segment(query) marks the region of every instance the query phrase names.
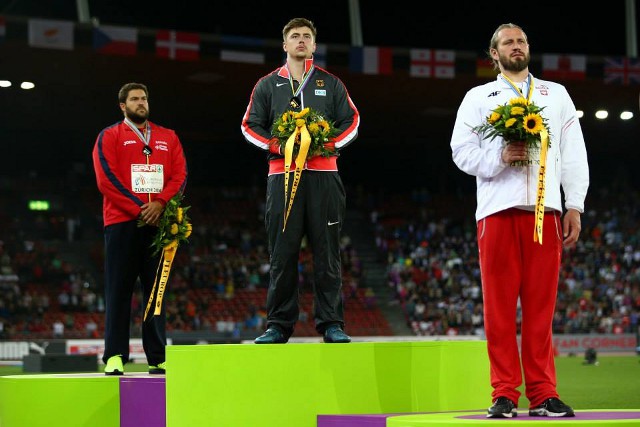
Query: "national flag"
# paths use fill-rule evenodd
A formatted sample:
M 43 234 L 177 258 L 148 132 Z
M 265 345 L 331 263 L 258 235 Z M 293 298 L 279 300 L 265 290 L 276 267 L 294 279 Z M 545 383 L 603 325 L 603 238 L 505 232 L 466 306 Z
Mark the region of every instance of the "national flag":
M 226 49 L 222 49 L 220 52 L 220 57 L 221 61 L 246 63 L 261 64 L 265 64 L 265 54 L 261 52 L 252 52 L 236 50 Z
M 313 56 L 314 60 L 314 64 L 322 68 L 327 68 L 327 44 L 321 43 L 316 43 L 316 49 Z
M 640 84 L 640 59 L 636 58 L 618 57 L 605 57 L 604 70 L 604 80 L 605 84 L 621 84 L 625 85 L 636 84 Z
M 184 60 L 191 61 L 199 59 L 200 45 L 200 34 L 191 32 L 183 32 L 172 30 L 159 30 L 156 34 L 156 54 L 158 57 L 178 60 Z
M 350 71 L 356 73 L 390 75 L 393 71 L 392 49 L 387 47 L 363 46 L 365 47 L 350 47 L 349 64 Z
M 102 25 L 93 29 L 93 47 L 97 52 L 105 54 L 128 55 L 135 55 L 137 50 L 137 29 L 130 27 L 123 27 Z
M 558 80 L 585 80 L 586 76 L 586 55 L 570 55 L 548 54 L 543 54 L 542 59 L 542 74 L 543 78 Z
M 498 75 L 498 71 L 494 69 L 493 61 L 484 56 L 481 58 L 476 58 L 476 77 L 481 78 L 488 78 L 493 79 Z
M 264 52 L 264 47 L 266 43 L 266 39 L 253 37 L 228 35 L 222 35 L 221 40 L 222 48 L 220 52 L 220 57 L 221 61 L 259 64 L 264 64 L 266 61 L 266 56 Z
M 410 49 L 410 76 L 415 77 L 455 78 L 455 51 L 451 50 L 425 49 Z
M 5 18 L 4 16 L 0 16 L 0 42 L 2 42 L 5 40 L 6 36 L 6 25 Z
M 68 50 L 73 50 L 74 46 L 74 24 L 70 21 L 55 20 L 35 19 L 28 19 L 28 38 L 30 47 L 37 47 L 57 49 Z

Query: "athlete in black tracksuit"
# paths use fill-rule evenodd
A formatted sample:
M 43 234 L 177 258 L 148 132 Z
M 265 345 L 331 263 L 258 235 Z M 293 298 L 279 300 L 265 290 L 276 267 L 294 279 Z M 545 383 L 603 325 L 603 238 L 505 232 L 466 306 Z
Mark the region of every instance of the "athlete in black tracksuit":
M 322 335 L 332 324 L 344 328 L 340 246 L 340 232 L 344 221 L 346 201 L 345 191 L 337 167 L 338 153 L 356 138 L 360 119 L 358 111 L 339 78 L 313 64 L 312 54 L 315 49 L 315 29 L 310 22 L 297 17 L 284 30 L 284 49 L 287 53 L 287 63 L 259 80 L 253 90 L 248 107 L 242 121 L 242 132 L 247 141 L 268 153 L 269 169 L 267 185 L 265 222 L 270 256 L 270 283 L 267 298 L 267 327 L 276 329 L 283 334 L 282 339 L 255 340 L 259 343 L 286 342 L 293 331 L 299 314 L 298 297 L 298 259 L 302 239 L 306 235 L 313 253 L 314 283 L 314 317 L 316 330 Z M 284 199 L 284 158 L 276 139 L 270 132 L 275 120 L 287 110 L 300 110 L 307 107 L 320 111 L 339 130 L 339 134 L 325 145 L 336 150 L 335 156 L 328 157 L 318 156 L 307 158 L 285 231 L 283 233 Z M 291 173 L 290 183 L 294 180 Z

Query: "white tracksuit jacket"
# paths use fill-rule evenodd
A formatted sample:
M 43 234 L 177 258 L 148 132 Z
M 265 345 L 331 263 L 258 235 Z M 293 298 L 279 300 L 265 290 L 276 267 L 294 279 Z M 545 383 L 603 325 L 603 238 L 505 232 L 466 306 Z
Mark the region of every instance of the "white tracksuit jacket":
M 460 170 L 477 178 L 477 199 L 476 222 L 494 213 L 513 207 L 534 210 L 537 194 L 538 163 L 527 167 L 511 167 L 502 161 L 501 155 L 503 138 L 483 138 L 471 129 L 483 123 L 493 109 L 519 96 L 499 74 L 495 81 L 470 89 L 466 94 L 459 108 L 450 144 L 453 160 Z M 534 88 L 531 101 L 540 107 L 546 107 L 541 114 L 547 119 L 550 138 L 550 146 L 547 154 L 545 186 L 545 210 L 556 210 L 562 213 L 561 186 L 565 196 L 565 208 L 573 208 L 582 213 L 584 209 L 584 202 L 589 184 L 589 173 L 585 143 L 574 104 L 564 86 L 553 82 L 537 79 L 532 77 Z M 529 89 L 525 89 L 525 98 Z

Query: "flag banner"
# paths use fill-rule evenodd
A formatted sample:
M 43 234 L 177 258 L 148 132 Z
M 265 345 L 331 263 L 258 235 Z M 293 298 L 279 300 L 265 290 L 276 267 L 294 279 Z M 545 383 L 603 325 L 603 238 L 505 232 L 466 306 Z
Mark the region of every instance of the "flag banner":
M 542 77 L 555 80 L 585 80 L 586 76 L 586 55 L 570 55 L 548 54 L 543 54 L 542 59 Z
M 67 50 L 73 50 L 74 46 L 74 24 L 70 21 L 35 19 L 29 19 L 28 24 L 28 38 L 30 47 L 36 47 Z
M 137 51 L 137 42 L 138 32 L 137 28 L 112 26 L 104 25 L 93 29 L 93 46 L 96 51 L 103 54 L 126 55 L 135 55 Z
M 410 49 L 410 71 L 409 73 L 411 77 L 442 78 L 450 79 L 455 77 L 455 51 L 451 50 L 425 49 Z
M 242 51 L 227 49 L 222 49 L 220 53 L 220 61 L 233 62 L 247 63 L 258 64 L 265 64 L 265 54 L 260 52 L 254 52 Z
M 254 47 L 265 47 L 266 43 L 265 39 L 260 38 L 240 36 L 230 35 L 222 35 L 220 40 L 222 45 L 227 46 L 237 47 L 241 46 Z
M 383 75 L 391 75 L 393 72 L 392 48 L 384 47 L 364 46 L 366 47 L 351 47 L 349 58 L 349 68 L 351 72 L 374 75 L 378 74 Z
M 498 75 L 498 71 L 494 69 L 493 62 L 491 59 L 486 58 L 486 55 L 481 58 L 477 58 L 476 63 L 476 77 L 481 78 L 485 78 L 494 79 Z
M 200 35 L 197 33 L 187 32 L 183 32 L 172 30 L 159 30 L 156 34 L 156 56 L 176 60 L 194 61 L 199 59 L 200 49 Z
M 314 60 L 314 64 L 322 68 L 327 68 L 327 44 L 321 43 L 316 43 L 316 50 L 313 56 Z
M 640 84 L 640 59 L 636 58 L 616 57 L 604 57 L 604 84 L 614 84 L 631 85 Z

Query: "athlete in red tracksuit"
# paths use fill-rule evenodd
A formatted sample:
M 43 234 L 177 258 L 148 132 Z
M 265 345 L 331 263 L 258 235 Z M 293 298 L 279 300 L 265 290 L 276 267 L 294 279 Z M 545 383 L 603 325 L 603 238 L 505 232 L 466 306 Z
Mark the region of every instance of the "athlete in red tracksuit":
M 285 343 L 293 332 L 299 314 L 298 299 L 298 258 L 302 239 L 306 235 L 313 252 L 314 282 L 314 317 L 316 330 L 323 335 L 326 342 L 349 342 L 350 338 L 343 332 L 344 323 L 341 274 L 340 233 L 345 217 L 346 196 L 337 165 L 338 153 L 356 138 L 360 120 L 358 111 L 350 98 L 344 85 L 339 78 L 314 64 L 312 57 L 315 47 L 316 30 L 311 21 L 303 18 L 294 18 L 283 29 L 283 48 L 287 55 L 286 64 L 260 79 L 254 88 L 241 127 L 242 133 L 248 142 L 269 154 L 265 223 L 268 236 L 268 247 L 270 255 L 270 284 L 267 297 L 267 330 L 255 343 Z M 285 232 L 283 232 L 284 196 L 284 158 L 276 139 L 270 134 L 275 119 L 288 110 L 299 111 L 307 106 L 321 113 L 340 131 L 334 139 L 325 145 L 336 149 L 336 154 L 329 157 L 318 156 L 307 158 Z
M 148 92 L 146 86 L 138 83 L 127 83 L 119 92 L 120 107 L 124 114 L 124 120 L 104 129 L 98 136 L 93 151 L 93 160 L 98 188 L 103 196 L 103 216 L 105 239 L 105 300 L 106 306 L 104 363 L 106 375 L 121 375 L 125 372 L 123 366 L 129 359 L 131 301 L 135 283 L 139 279 L 141 283 L 145 305 L 150 296 L 159 262 L 159 256 L 152 257 L 151 243 L 157 230 L 156 226 L 167 202 L 179 192 L 183 192 L 187 178 L 187 165 L 180 140 L 174 131 L 149 122 Z M 150 373 L 164 373 L 166 336 L 165 327 L 165 311 L 163 306 L 161 315 L 149 318 L 142 324 L 142 339 Z M 148 226 L 138 227 L 138 220 L 144 221 Z

